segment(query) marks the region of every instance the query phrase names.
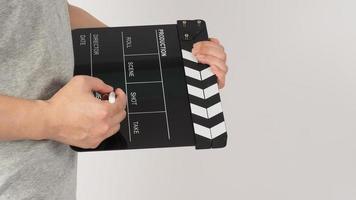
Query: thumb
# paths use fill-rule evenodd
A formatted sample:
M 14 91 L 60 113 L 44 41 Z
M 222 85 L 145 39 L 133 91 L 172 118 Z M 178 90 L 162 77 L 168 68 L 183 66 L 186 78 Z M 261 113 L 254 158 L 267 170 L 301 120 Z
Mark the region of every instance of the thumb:
M 87 76 L 86 79 L 85 84 L 89 92 L 90 91 L 96 91 L 100 93 L 109 93 L 113 91 L 113 87 L 110 86 L 104 83 L 101 79 L 93 77 Z

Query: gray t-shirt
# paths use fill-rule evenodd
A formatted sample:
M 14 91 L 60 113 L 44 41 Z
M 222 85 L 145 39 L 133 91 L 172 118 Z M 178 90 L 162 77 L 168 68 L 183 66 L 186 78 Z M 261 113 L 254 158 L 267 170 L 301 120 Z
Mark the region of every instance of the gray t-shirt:
M 0 94 L 29 99 L 48 99 L 73 77 L 73 53 L 67 1 L 63 0 L 0 0 Z M 0 199 L 4 200 L 37 199 L 35 200 L 50 199 L 70 200 L 76 198 L 76 180 L 77 154 L 66 145 L 51 141 L 32 141 L 25 140 L 21 141 L 0 142 Z

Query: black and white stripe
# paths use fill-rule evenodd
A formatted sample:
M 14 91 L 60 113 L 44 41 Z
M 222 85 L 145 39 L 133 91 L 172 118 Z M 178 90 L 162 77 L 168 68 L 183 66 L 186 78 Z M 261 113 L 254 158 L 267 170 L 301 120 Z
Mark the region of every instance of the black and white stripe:
M 196 137 L 196 148 L 213 148 L 224 147 L 226 144 L 227 134 L 220 97 L 216 77 L 207 65 L 200 64 L 192 54 L 190 51 L 182 49 L 182 54 L 186 78 L 189 97 L 194 130 Z

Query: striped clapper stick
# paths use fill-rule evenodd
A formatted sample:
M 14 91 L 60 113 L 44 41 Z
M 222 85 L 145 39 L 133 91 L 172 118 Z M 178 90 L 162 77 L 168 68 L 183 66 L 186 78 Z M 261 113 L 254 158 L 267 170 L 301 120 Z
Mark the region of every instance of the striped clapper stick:
M 208 36 L 205 22 L 202 20 L 182 20 L 177 22 L 177 27 L 182 51 L 182 55 L 184 66 L 189 97 L 193 126 L 195 134 L 196 145 L 196 149 L 218 148 L 226 146 L 227 138 L 226 128 L 224 119 L 216 76 L 211 71 L 208 65 L 200 64 L 192 54 L 191 51 L 194 43 L 201 41 L 208 40 Z

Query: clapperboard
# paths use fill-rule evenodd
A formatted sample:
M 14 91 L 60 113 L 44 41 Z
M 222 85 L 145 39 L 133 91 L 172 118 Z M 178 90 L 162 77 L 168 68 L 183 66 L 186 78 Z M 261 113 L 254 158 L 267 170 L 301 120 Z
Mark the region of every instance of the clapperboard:
M 207 65 L 200 64 L 191 53 L 193 44 L 199 41 L 208 40 L 208 36 L 205 22 L 201 20 L 181 20 L 176 24 L 144 26 L 79 29 L 72 31 L 75 60 L 74 75 L 88 75 L 97 77 L 115 88 L 121 88 L 127 95 L 127 115 L 125 120 L 121 122 L 121 127 L 120 131 L 102 142 L 97 149 L 84 149 L 71 147 L 78 151 L 91 151 L 167 147 L 194 146 L 198 149 L 219 148 L 226 146 L 227 135 L 217 82 L 216 78 Z

